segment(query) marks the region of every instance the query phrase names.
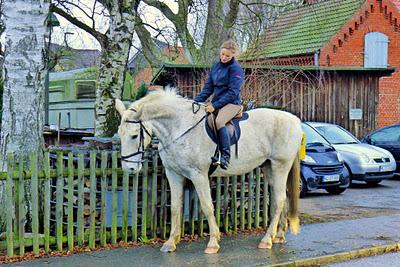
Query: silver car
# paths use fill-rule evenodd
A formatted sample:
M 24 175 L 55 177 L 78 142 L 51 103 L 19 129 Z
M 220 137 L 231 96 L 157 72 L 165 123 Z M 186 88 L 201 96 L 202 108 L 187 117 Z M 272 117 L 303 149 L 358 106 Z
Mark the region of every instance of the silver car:
M 390 152 L 384 149 L 371 145 L 362 143 L 355 137 L 345 129 L 339 126 L 334 124 L 314 122 L 307 122 L 307 124 L 317 130 L 336 150 L 341 156 L 351 175 L 351 180 L 359 180 L 364 181 L 369 184 L 378 184 L 384 179 L 392 178 L 396 169 L 396 161 Z

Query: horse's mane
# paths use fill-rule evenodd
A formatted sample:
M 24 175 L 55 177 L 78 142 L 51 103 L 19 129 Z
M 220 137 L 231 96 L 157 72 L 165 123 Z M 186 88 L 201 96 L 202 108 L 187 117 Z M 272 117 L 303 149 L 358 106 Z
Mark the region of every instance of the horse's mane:
M 188 109 L 189 106 L 191 106 L 192 100 L 187 99 L 177 94 L 178 89 L 174 87 L 168 87 L 165 89 L 159 89 L 152 91 L 150 91 L 147 95 L 140 99 L 132 103 L 129 108 L 136 110 L 140 114 L 142 110 L 142 107 L 148 104 L 156 102 L 161 104 L 161 103 L 165 106 L 169 106 L 173 107 L 177 109 Z

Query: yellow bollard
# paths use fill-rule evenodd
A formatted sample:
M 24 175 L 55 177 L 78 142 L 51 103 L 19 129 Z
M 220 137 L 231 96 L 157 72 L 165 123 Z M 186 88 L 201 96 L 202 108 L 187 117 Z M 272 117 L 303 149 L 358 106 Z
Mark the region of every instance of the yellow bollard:
M 300 146 L 299 156 L 300 160 L 304 160 L 306 156 L 306 137 L 304 131 L 302 135 L 301 148 Z

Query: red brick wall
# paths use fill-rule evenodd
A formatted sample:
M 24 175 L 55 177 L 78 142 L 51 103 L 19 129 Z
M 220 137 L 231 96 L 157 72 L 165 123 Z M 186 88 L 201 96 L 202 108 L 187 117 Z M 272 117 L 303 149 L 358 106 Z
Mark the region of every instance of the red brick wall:
M 396 71 L 392 76 L 381 78 L 380 83 L 378 114 L 378 127 L 389 125 L 400 121 L 400 24 L 400 12 L 390 0 L 368 0 L 362 7 L 358 13 L 340 30 L 338 34 L 327 43 L 321 51 L 320 56 L 320 65 L 324 66 L 347 67 L 362 67 L 364 63 L 364 36 L 369 32 L 381 32 L 385 34 L 389 37 L 388 56 L 389 66 L 396 67 Z

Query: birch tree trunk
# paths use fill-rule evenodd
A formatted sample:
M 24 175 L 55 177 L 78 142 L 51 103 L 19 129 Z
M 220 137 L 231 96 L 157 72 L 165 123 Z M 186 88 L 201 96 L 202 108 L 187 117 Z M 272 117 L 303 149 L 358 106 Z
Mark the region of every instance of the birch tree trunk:
M 95 114 L 95 135 L 98 137 L 112 137 L 117 131 L 120 120 L 114 107 L 114 98 L 121 98 L 125 77 L 126 67 L 128 60 L 129 53 L 134 31 L 134 24 L 135 18 L 134 11 L 131 5 L 133 1 L 124 1 L 128 2 L 125 7 L 115 5 L 110 11 L 110 27 L 107 33 L 107 42 L 102 44 L 102 54 L 98 82 L 98 88 L 96 93 Z
M 46 19 L 48 15 L 49 7 L 49 0 L 15 0 L 11 1 L 5 1 L 3 5 L 5 30 L 5 48 L 4 73 L 3 114 L 1 125 L 0 146 L 0 170 L 6 169 L 6 154 L 10 152 L 16 152 L 16 154 L 25 154 L 43 147 L 44 142 L 42 133 L 44 110 L 44 79 L 46 74 L 45 61 L 45 38 L 48 33 L 46 25 Z M 0 219 L 5 217 L 1 213 L 4 206 L 3 196 L 2 192 L 4 187 L 0 184 Z

